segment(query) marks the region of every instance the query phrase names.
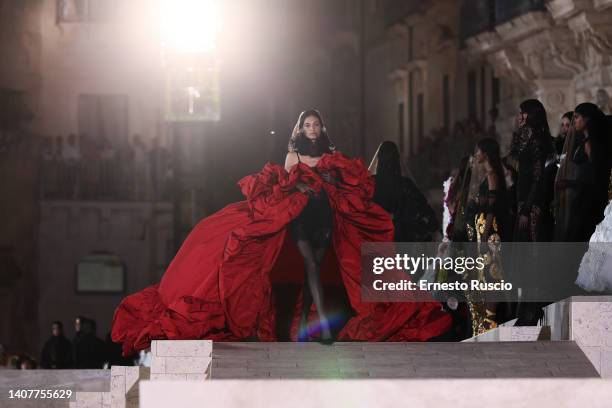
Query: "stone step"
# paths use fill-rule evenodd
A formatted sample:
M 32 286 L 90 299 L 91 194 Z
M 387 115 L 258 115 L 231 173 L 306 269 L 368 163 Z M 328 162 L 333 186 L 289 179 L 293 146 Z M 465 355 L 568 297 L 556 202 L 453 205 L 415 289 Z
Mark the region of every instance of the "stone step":
M 320 378 L 335 379 L 366 378 L 523 378 L 599 377 L 597 372 L 576 343 L 571 341 L 552 342 L 546 341 L 510 342 L 420 343 L 336 343 L 332 345 L 323 345 L 315 343 L 213 343 L 212 379 L 248 379 Z
M 568 408 L 573 407 L 608 408 L 612 399 L 612 380 L 592 379 L 521 379 L 509 381 L 502 379 L 484 379 L 460 380 L 440 378 L 421 380 L 389 379 L 383 381 L 377 380 L 327 380 L 323 381 L 295 380 L 290 383 L 280 380 L 259 381 L 255 380 L 231 380 L 196 383 L 192 382 L 141 382 L 141 408 L 193 407 L 254 408 L 320 407 L 350 407 L 361 408 L 384 407 L 439 407 L 470 408 L 486 404 L 496 407 L 551 407 Z

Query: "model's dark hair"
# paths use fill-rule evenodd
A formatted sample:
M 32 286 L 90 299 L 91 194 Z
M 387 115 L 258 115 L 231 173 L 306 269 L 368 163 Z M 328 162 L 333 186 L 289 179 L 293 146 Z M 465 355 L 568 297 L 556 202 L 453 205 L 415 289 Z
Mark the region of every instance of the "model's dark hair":
M 574 113 L 573 111 L 568 111 L 570 112 L 567 112 L 562 115 L 562 119 L 565 118 L 566 118 L 571 122 L 573 121 Z
M 551 136 L 550 131 L 547 119 L 546 111 L 543 105 L 539 100 L 535 99 L 529 99 L 524 101 L 520 105 L 520 110 L 528 115 L 526 121 L 527 125 L 531 127 L 535 131 L 542 134 L 544 136 Z
M 490 164 L 498 178 L 498 185 L 500 191 L 506 189 L 505 178 L 500 155 L 500 148 L 498 142 L 492 138 L 488 137 L 482 139 L 477 142 L 477 147 L 484 153 L 485 153 Z
M 538 138 L 544 155 L 547 156 L 555 150 L 552 143 L 552 138 L 547 118 L 546 110 L 541 102 L 536 99 L 529 99 L 524 101 L 520 105 L 520 110 L 528 115 L 527 118 L 526 123 L 531 129 L 533 131 L 534 137 Z
M 582 103 L 575 107 L 575 112 L 586 118 L 586 126 L 590 137 L 600 137 L 604 136 L 606 129 L 606 118 L 604 113 L 600 110 L 598 106 L 592 103 L 586 102 L 587 103 Z
M 383 177 L 392 176 L 392 177 L 401 176 L 401 167 L 399 150 L 396 144 L 390 141 L 385 141 L 380 144 L 376 155 L 377 159 L 376 170 L 376 175 Z
M 326 153 L 331 153 L 335 151 L 335 147 L 328 135 L 321 113 L 316 109 L 311 109 L 302 112 L 299 116 L 291 137 L 289 144 L 289 151 L 296 151 L 299 153 L 310 156 L 316 157 Z M 305 136 L 303 129 L 304 123 L 307 118 L 312 116 L 316 117 L 319 121 L 321 125 L 321 133 L 314 143 Z

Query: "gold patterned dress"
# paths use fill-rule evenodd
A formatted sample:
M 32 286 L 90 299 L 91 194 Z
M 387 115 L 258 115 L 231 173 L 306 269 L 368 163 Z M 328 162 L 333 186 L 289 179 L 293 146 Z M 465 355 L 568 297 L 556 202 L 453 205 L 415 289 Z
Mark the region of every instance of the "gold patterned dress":
M 503 217 L 503 202 L 498 191 L 489 189 L 488 182 L 485 177 L 480 186 L 477 199 L 478 211 L 474 217 L 473 232 L 470 238 L 476 245 L 477 256 L 484 258 L 484 267 L 475 269 L 471 274 L 465 277 L 470 280 L 475 279 L 484 283 L 501 281 L 503 277 L 503 271 L 501 259 L 501 232 Z M 472 316 L 472 323 L 473 335 L 478 335 L 496 327 L 494 305 L 487 303 L 484 292 L 469 290 L 466 295 Z M 487 220 L 490 216 L 490 225 L 487 232 Z

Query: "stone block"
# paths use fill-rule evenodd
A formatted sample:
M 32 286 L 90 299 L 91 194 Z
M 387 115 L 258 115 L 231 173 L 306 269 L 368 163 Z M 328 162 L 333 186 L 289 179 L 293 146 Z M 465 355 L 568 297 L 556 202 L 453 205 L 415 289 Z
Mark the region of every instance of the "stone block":
M 612 374 L 609 369 L 605 367 L 606 352 L 612 345 L 612 296 L 584 297 L 577 296 L 555 303 L 545 308 L 545 321 L 552 326 L 552 340 L 573 340 L 578 345 L 601 376 L 609 378 Z
M 151 366 L 151 373 L 160 374 L 162 374 L 166 372 L 166 357 L 157 357 L 156 355 L 156 357 L 152 359 Z
M 134 366 L 111 366 L 111 380 L 109 397 L 110 399 L 110 406 L 114 408 L 121 408 L 125 407 L 128 399 L 133 398 L 138 398 L 139 389 L 138 385 L 139 381 L 149 379 L 150 375 L 150 370 L 148 367 Z
M 153 357 L 208 357 L 212 355 L 212 341 L 208 340 L 157 340 L 152 342 L 151 350 Z
M 165 374 L 201 374 L 206 373 L 209 369 L 212 359 L 211 357 L 166 357 L 165 366 Z
M 601 352 L 601 362 L 600 375 L 605 378 L 612 378 L 612 347 L 605 347 Z
M 103 398 L 102 392 L 77 392 L 76 397 L 76 408 L 102 408 Z
M 187 379 L 187 374 L 159 374 L 157 373 L 153 374 L 152 372 L 150 380 L 155 381 L 186 381 Z

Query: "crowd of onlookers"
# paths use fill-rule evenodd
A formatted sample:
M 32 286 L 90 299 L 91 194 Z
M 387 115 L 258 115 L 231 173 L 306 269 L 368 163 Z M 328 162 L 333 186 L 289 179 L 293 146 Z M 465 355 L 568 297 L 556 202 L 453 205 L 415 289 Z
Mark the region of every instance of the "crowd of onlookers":
M 112 342 L 109 333 L 104 341 L 97 336 L 97 324 L 94 320 L 81 316 L 76 316 L 74 323 L 74 336 L 71 340 L 66 337 L 62 322 L 54 321 L 51 326 L 51 336 L 44 342 L 39 358 L 21 352 L 7 353 L 0 344 L 0 369 L 34 369 L 38 368 L 47 369 L 97 369 L 108 368 L 113 365 L 133 365 L 134 361 L 122 357 L 120 345 Z
M 54 199 L 109 199 L 132 200 L 169 200 L 169 182 L 172 177 L 170 153 L 161 145 L 158 137 L 152 138 L 149 147 L 138 134 L 134 135 L 128 143 L 112 141 L 104 136 L 94 140 L 86 135 L 70 134 L 66 137 L 60 135 L 44 138 L 42 152 L 42 193 L 45 198 Z
M 596 227 L 604 218 L 604 211 L 610 199 L 612 156 L 612 119 L 593 103 L 582 103 L 552 122 L 559 125 L 560 131 L 555 136 L 551 133 L 545 108 L 539 100 L 531 99 L 522 102 L 517 109 L 517 124 L 506 156 L 502 157 L 499 142 L 492 136 L 480 135 L 470 148 L 474 153 L 457 160 L 458 166 L 446 183 L 448 188 L 445 199 L 445 236 L 452 242 L 505 242 L 536 243 L 549 242 L 572 243 L 573 253 L 558 253 L 555 259 L 538 258 L 534 245 L 531 252 L 525 253 L 513 272 L 537 269 L 538 273 L 516 277 L 523 298 L 530 300 L 520 303 L 517 310 L 505 310 L 502 319 L 494 307 L 486 310 L 486 321 L 497 313 L 498 323 L 518 316 L 517 325 L 535 325 L 542 316 L 543 294 L 548 288 L 555 288 L 555 296 L 576 293 L 575 281 L 582 256 Z M 501 262 L 489 279 L 498 281 L 503 267 Z M 447 151 L 439 151 L 438 155 L 445 156 Z

